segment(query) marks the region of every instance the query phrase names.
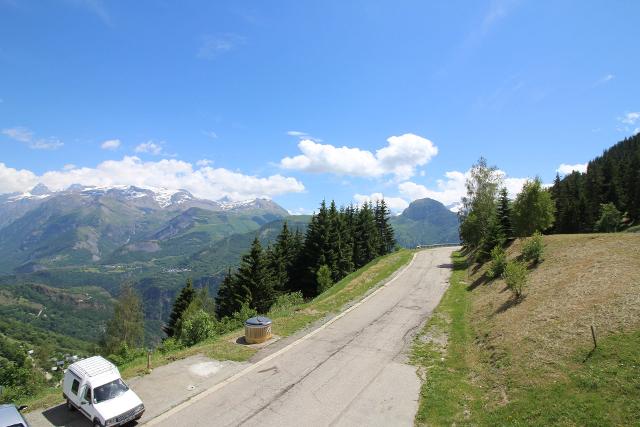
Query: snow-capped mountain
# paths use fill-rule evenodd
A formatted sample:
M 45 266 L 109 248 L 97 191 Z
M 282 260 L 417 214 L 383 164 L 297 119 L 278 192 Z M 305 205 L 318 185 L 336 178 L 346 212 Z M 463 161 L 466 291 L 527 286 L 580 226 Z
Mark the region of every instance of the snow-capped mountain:
M 236 201 L 225 199 L 217 201 L 198 198 L 184 189 L 144 188 L 133 186 L 108 186 L 104 187 L 73 185 L 62 191 L 52 191 L 41 184 L 26 192 L 0 195 L 0 271 L 10 272 L 19 267 L 31 272 L 35 265 L 76 265 L 98 262 L 113 258 L 144 258 L 141 254 L 162 251 L 183 251 L 186 245 L 193 245 L 193 250 L 236 232 L 246 232 L 272 220 L 288 216 L 288 212 L 271 200 L 263 199 Z M 169 240 L 183 237 L 184 241 L 169 243 Z

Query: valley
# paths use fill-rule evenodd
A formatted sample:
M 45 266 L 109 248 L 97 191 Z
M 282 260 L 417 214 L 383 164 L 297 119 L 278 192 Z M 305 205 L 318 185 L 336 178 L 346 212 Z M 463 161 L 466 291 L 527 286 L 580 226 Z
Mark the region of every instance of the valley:
M 122 186 L 98 188 L 75 185 L 64 191 L 52 192 L 41 184 L 26 193 L 3 195 L 0 201 L 0 273 L 0 312 L 10 319 L 23 321 L 24 326 L 38 336 L 47 336 L 55 345 L 65 342 L 65 338 L 86 340 L 84 345 L 59 344 L 60 352 L 69 352 L 70 348 L 85 349 L 98 344 L 121 284 L 132 282 L 142 298 L 145 315 L 145 341 L 152 346 L 157 344 L 162 336 L 161 327 L 168 317 L 177 290 L 191 277 L 196 287 L 207 287 L 213 296 L 229 268 L 235 268 L 256 235 L 265 247 L 274 242 L 285 220 L 290 229 L 305 233 L 311 215 L 292 215 L 275 203 L 265 198 L 232 203 L 229 199 L 213 201 L 196 198 L 188 192 Z M 403 214 L 390 218 L 400 246 L 411 247 L 420 244 L 457 242 L 457 217 L 438 202 L 426 199 L 415 201 Z M 11 323 L 7 321 L 6 334 L 17 339 L 19 334 L 11 333 Z M 41 340 L 25 340 L 29 346 Z M 90 299 L 81 303 L 79 295 Z M 92 312 L 92 322 L 86 322 Z M 44 314 L 36 316 L 42 308 Z

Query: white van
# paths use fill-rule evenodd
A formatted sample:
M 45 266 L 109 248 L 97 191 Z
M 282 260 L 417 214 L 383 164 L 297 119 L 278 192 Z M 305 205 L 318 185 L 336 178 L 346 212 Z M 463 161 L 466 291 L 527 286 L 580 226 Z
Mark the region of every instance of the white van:
M 92 422 L 93 426 L 104 427 L 119 426 L 140 418 L 144 412 L 145 408 L 141 400 L 123 381 L 116 366 L 99 355 L 81 360 L 70 365 L 64 376 L 63 387 L 63 396 L 66 400 L 68 408 L 72 410 L 77 409 Z

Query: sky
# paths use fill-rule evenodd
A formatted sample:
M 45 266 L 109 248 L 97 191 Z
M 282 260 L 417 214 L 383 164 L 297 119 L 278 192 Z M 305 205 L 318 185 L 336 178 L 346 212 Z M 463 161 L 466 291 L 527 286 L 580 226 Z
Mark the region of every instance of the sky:
M 547 184 L 557 175 L 586 169 L 586 163 L 617 142 L 640 131 L 640 26 L 640 2 L 529 1 L 525 0 L 454 1 L 216 1 L 0 0 L 0 193 L 23 192 L 40 182 L 58 191 L 72 184 L 183 188 L 200 197 L 243 199 L 268 196 L 293 213 L 311 213 L 323 198 L 342 205 L 384 197 L 396 213 L 418 198 L 431 197 L 453 208 L 464 193 L 465 174 L 481 155 L 504 172 L 504 182 L 513 197 L 526 180 L 538 176 Z

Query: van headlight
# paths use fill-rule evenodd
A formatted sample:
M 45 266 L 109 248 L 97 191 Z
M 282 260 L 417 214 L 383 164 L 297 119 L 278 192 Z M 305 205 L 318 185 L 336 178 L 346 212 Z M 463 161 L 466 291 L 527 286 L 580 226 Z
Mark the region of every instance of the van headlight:
M 108 426 L 115 424 L 117 421 L 117 417 L 113 417 L 113 418 L 106 420 L 105 425 Z
M 144 404 L 140 404 L 135 408 L 134 413 L 136 413 L 136 414 L 144 410 L 145 409 Z

